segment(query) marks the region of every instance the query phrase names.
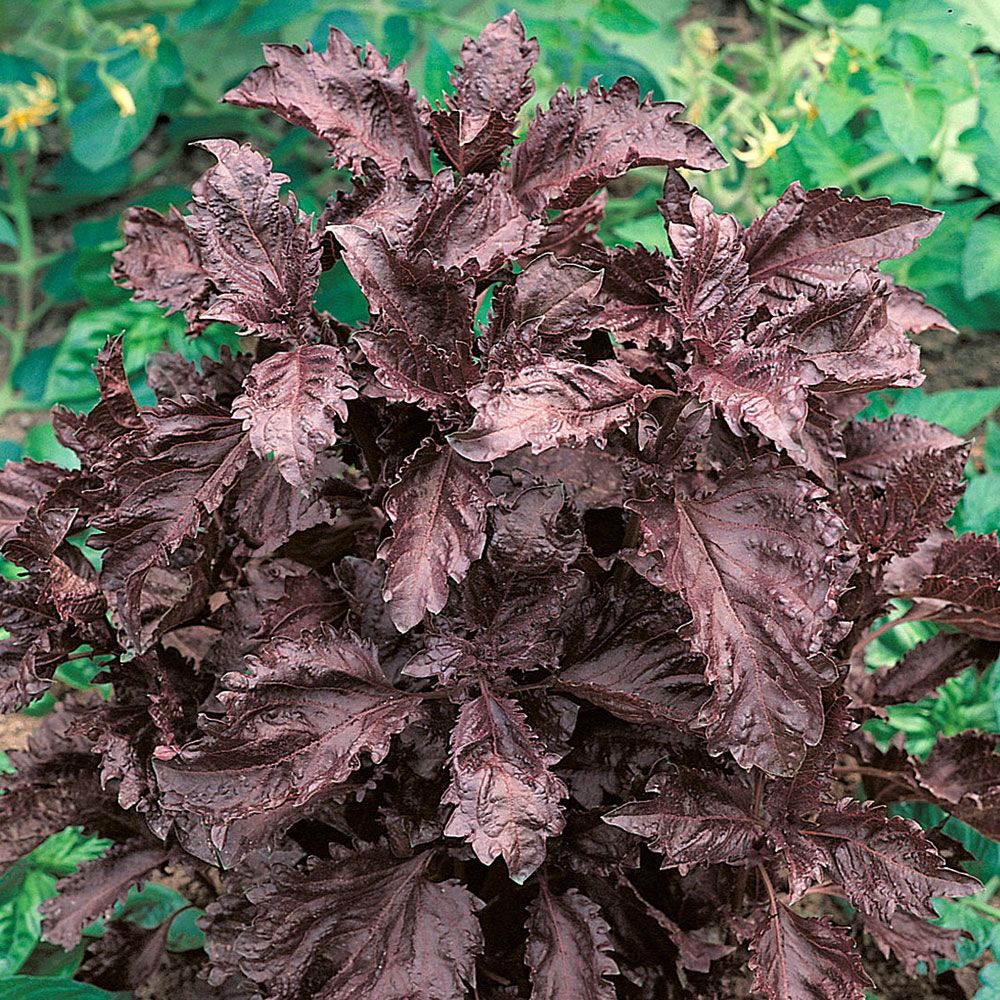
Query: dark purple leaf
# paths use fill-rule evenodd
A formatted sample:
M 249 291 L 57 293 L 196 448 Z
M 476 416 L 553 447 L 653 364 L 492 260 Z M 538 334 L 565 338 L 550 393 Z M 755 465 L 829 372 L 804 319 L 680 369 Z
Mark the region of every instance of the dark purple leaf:
M 679 103 L 653 102 L 650 95 L 643 99 L 637 82 L 624 76 L 608 91 L 593 80 L 588 90 L 572 97 L 564 86 L 557 91 L 544 112 L 540 111 L 511 155 L 511 176 L 516 193 L 534 213 L 546 208 L 570 208 L 580 204 L 606 183 L 635 167 L 657 165 L 679 166 L 707 170 L 723 166 L 725 161 L 699 129 L 676 118 L 684 108 Z
M 292 822 L 292 810 L 331 792 L 361 765 L 363 753 L 378 763 L 387 755 L 392 737 L 423 713 L 419 699 L 393 687 L 379 667 L 373 647 L 351 635 L 322 628 L 293 639 L 274 639 L 246 662 L 251 672 L 226 674 L 226 689 L 218 695 L 227 715 L 219 722 L 204 721 L 207 736 L 178 750 L 161 747 L 154 766 L 166 809 L 187 821 L 206 823 L 214 830 L 257 814 L 274 813 L 277 821 Z
M 956 946 L 966 932 L 937 926 L 920 917 L 897 911 L 887 923 L 872 916 L 862 915 L 862 924 L 886 959 L 893 955 L 909 975 L 915 977 L 921 974 L 920 962 L 934 970 L 937 959 L 959 964 Z
M 203 304 L 212 289 L 212 279 L 202 263 L 199 247 L 185 220 L 174 207 L 166 217 L 147 207 L 136 206 L 128 209 L 123 222 L 125 248 L 115 253 L 112 276 L 117 283 L 133 291 L 133 298 L 138 301 L 153 301 L 166 308 L 166 314 L 181 311 L 191 323 L 197 320 Z
M 932 897 L 954 897 L 967 895 L 979 885 L 977 879 L 949 868 L 916 822 L 897 816 L 888 816 L 882 808 L 848 799 L 819 813 L 814 828 L 803 831 L 824 854 L 824 864 L 834 881 L 843 886 L 853 904 L 863 912 L 887 920 L 899 909 L 933 918 L 937 915 L 930 903 Z
M 430 251 L 424 250 L 411 255 L 391 246 L 381 233 L 369 234 L 354 226 L 336 226 L 331 230 L 342 249 L 345 263 L 368 299 L 370 311 L 379 317 L 380 328 L 404 331 L 413 342 L 426 341 L 452 351 L 460 341 L 471 345 L 473 309 L 473 288 L 471 283 L 435 264 Z
M 488 865 L 502 855 L 511 878 L 520 885 L 544 862 L 546 838 L 561 833 L 565 823 L 559 801 L 568 794 L 565 784 L 548 769 L 560 758 L 546 749 L 528 726 L 521 708 L 507 697 L 496 694 L 483 683 L 480 696 L 462 706 L 451 740 L 451 781 L 441 802 L 455 806 L 444 831 L 446 836 L 467 838 L 480 861 Z
M 579 1000 L 615 1000 L 616 990 L 607 977 L 619 975 L 619 968 L 611 956 L 612 944 L 608 936 L 609 928 L 597 905 L 574 889 L 558 894 L 551 892 L 546 879 L 540 878 L 538 895 L 529 908 L 525 960 L 529 967 L 532 986 L 532 1000 L 558 1000 L 570 996 Z
M 535 91 L 530 73 L 538 57 L 538 43 L 534 38 L 526 40 L 524 27 L 516 13 L 512 11 L 485 27 L 476 40 L 466 37 L 462 47 L 462 63 L 451 78 L 456 92 L 445 96 L 445 108 L 428 112 L 429 124 L 438 151 L 460 172 L 466 174 L 495 166 L 502 152 L 513 143 L 517 112 Z
M 469 429 L 449 435 L 449 440 L 456 452 L 473 461 L 485 462 L 508 455 L 527 444 L 534 453 L 565 444 L 592 441 L 603 445 L 609 432 L 629 421 L 657 395 L 656 391 L 633 380 L 617 362 L 601 361 L 592 366 L 567 361 L 549 360 L 545 363 L 523 368 L 494 389 L 484 384 L 470 389 L 468 395 L 477 416 Z
M 406 79 L 403 64 L 390 70 L 388 60 L 368 45 L 363 53 L 342 32 L 331 26 L 326 51 L 317 53 L 309 45 L 304 52 L 295 45 L 264 45 L 264 54 L 269 64 L 253 71 L 242 83 L 228 92 L 223 99 L 238 106 L 267 109 L 329 142 L 334 162 L 359 174 L 363 158 L 372 158 L 385 173 L 397 173 L 405 164 L 420 177 L 430 177 L 429 141 L 419 115 L 416 98 Z
M 313 330 L 312 298 L 317 288 L 320 268 L 320 247 L 310 228 L 309 220 L 301 216 L 293 194 L 285 205 L 279 198 L 280 187 L 288 180 L 287 175 L 271 172 L 271 161 L 249 147 L 221 138 L 198 143 L 219 160 L 195 183 L 189 226 L 198 245 L 204 267 L 221 293 L 208 301 L 203 316 L 236 324 L 242 331 L 273 339 L 301 342 L 311 338 Z
M 644 571 L 649 581 L 681 594 L 693 613 L 692 647 L 707 657 L 706 675 L 715 690 L 702 713 L 711 745 L 731 752 L 743 767 L 757 766 L 774 775 L 791 775 L 801 764 L 807 747 L 817 744 L 822 732 L 823 716 L 820 688 L 836 679 L 832 666 L 821 651 L 835 621 L 837 596 L 846 588 L 847 574 L 840 547 L 845 528 L 836 516 L 817 502 L 820 492 L 789 468 L 777 468 L 768 460 L 729 474 L 714 492 L 702 498 L 661 498 L 639 505 L 643 537 L 640 553 L 654 557 Z
M 541 240 L 543 229 L 542 223 L 528 217 L 514 196 L 506 176 L 499 173 L 469 176 L 457 183 L 449 170 L 437 173 L 426 198 L 421 202 L 407 234 L 410 250 L 427 250 L 436 265 L 445 269 L 456 267 L 468 275 L 490 275 L 512 258 L 528 252 Z
M 144 846 L 140 841 L 115 846 L 105 857 L 85 863 L 75 874 L 60 880 L 56 897 L 46 901 L 41 910 L 44 919 L 43 930 L 44 939 L 69 951 L 79 943 L 84 927 L 109 913 L 116 903 L 123 902 L 132 887 L 141 885 L 151 873 L 167 861 L 167 851 L 160 847 Z
M 764 282 L 778 295 L 789 296 L 827 284 L 847 281 L 858 268 L 872 268 L 883 260 L 907 255 L 935 228 L 941 215 L 918 206 L 903 204 L 892 205 L 887 198 L 868 200 L 856 197 L 842 197 L 838 189 L 828 188 L 806 192 L 797 181 L 791 184 L 774 206 L 750 226 L 745 236 L 751 279 Z
M 484 943 L 475 914 L 481 903 L 456 880 L 433 882 L 428 875 L 434 855 L 431 851 L 402 862 L 380 849 L 361 853 L 338 852 L 331 861 L 313 861 L 305 872 L 276 866 L 270 882 L 248 893 L 257 910 L 251 928 L 240 935 L 235 945 L 241 969 L 255 982 L 265 984 L 273 1000 L 294 1000 L 307 994 L 335 1000 L 406 1000 L 417 997 L 428 1000 L 465 1000 L 469 988 L 475 985 L 475 957 Z
M 575 651 L 572 662 L 559 671 L 557 683 L 561 689 L 632 723 L 691 724 L 709 693 L 705 680 L 702 661 L 679 636 L 679 629 L 690 620 L 687 610 L 676 597 L 643 586 L 623 592 L 599 592 L 593 617 L 588 616 L 591 634 L 581 649 Z
M 917 701 L 934 693 L 944 682 L 977 662 L 973 646 L 968 638 L 959 634 L 941 633 L 922 643 L 909 652 L 895 666 L 883 668 L 867 676 L 871 686 L 870 696 L 872 704 L 882 706 Z
M 830 923 L 828 918 L 810 919 L 802 917 L 780 904 L 772 904 L 772 910 L 766 918 L 761 918 L 751 944 L 750 968 L 754 973 L 752 988 L 772 1000 L 864 1000 L 866 987 L 873 985 L 864 971 L 845 930 Z
M 139 638 L 143 584 L 152 567 L 163 565 L 184 542 L 195 537 L 204 519 L 220 506 L 247 459 L 250 445 L 238 422 L 212 404 L 188 399 L 166 403 L 141 414 L 145 433 L 142 450 L 119 467 L 115 484 L 115 508 L 93 520 L 102 533 L 88 539 L 91 547 L 105 549 L 100 584 L 112 600 L 123 627 L 135 643 Z
M 405 465 L 397 481 L 386 494 L 383 506 L 393 523 L 393 535 L 379 548 L 379 556 L 387 565 L 383 594 L 393 621 L 400 631 L 407 631 L 421 621 L 427 611 L 436 614 L 442 610 L 448 598 L 448 580 L 462 581 L 472 562 L 481 555 L 485 543 L 486 509 L 494 502 L 486 484 L 486 468 L 469 462 L 448 447 L 440 447 L 427 440 Z
M 972 636 L 1000 642 L 1000 549 L 995 536 L 980 536 L 967 534 L 958 538 L 950 537 L 932 549 L 933 561 L 929 572 L 914 590 L 904 594 L 915 598 L 913 605 L 905 616 L 907 620 L 926 620 L 957 626 Z
M 656 793 L 654 798 L 625 804 L 605 815 L 604 821 L 649 840 L 649 846 L 663 857 L 662 868 L 678 868 L 683 875 L 692 867 L 703 864 L 733 864 L 748 860 L 755 842 L 763 832 L 761 822 L 754 817 L 746 788 L 739 781 L 685 768 L 673 767 L 655 774 L 647 786 L 647 792 Z
M 265 457 L 272 453 L 279 470 L 291 485 L 302 486 L 311 481 L 318 454 L 336 441 L 335 419 L 347 420 L 347 401 L 357 397 L 357 385 L 340 348 L 323 345 L 308 345 L 281 352 L 254 366 L 246 380 L 243 394 L 234 401 L 232 415 L 248 431 L 251 446 L 258 456 Z

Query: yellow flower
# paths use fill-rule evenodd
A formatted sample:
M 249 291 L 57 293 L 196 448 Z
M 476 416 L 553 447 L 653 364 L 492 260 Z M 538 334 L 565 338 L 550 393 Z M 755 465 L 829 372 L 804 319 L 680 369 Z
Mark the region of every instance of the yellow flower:
M 54 81 L 42 74 L 34 73 L 34 86 L 24 83 L 15 84 L 8 111 L 0 119 L 0 126 L 3 130 L 3 142 L 8 145 L 12 144 L 17 134 L 39 126 L 58 109 L 54 99 L 57 90 Z
M 102 77 L 102 81 L 108 90 L 112 98 L 119 107 L 119 114 L 122 118 L 135 116 L 136 112 L 136 107 L 132 93 L 124 83 L 105 73 Z
M 118 34 L 118 44 L 123 45 L 134 45 L 146 58 L 151 60 L 155 59 L 161 39 L 155 26 L 149 23 L 144 23 L 138 28 L 130 28 Z
M 699 27 L 694 37 L 694 44 L 698 53 L 705 62 L 713 62 L 718 53 L 718 41 L 715 33 L 710 25 L 704 24 Z
M 765 114 L 761 113 L 759 116 L 762 126 L 761 134 L 747 136 L 745 140 L 748 148 L 744 150 L 733 150 L 733 155 L 742 161 L 751 169 L 763 166 L 768 160 L 777 158 L 777 150 L 787 145 L 793 137 L 797 129 L 797 123 L 786 133 L 780 133 L 773 121 Z
M 819 111 L 817 106 L 810 100 L 806 98 L 803 91 L 800 89 L 794 93 L 794 101 L 795 107 L 805 115 L 808 123 L 810 124 L 818 118 Z
M 839 40 L 832 26 L 828 31 L 828 37 L 822 41 L 816 40 L 810 41 L 810 48 L 814 61 L 825 70 L 833 60 L 839 46 Z

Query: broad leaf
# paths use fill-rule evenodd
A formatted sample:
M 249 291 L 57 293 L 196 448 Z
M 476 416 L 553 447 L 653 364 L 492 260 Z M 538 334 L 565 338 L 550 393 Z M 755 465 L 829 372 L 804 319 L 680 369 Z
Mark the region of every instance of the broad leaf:
M 324 345 L 307 345 L 277 354 L 255 365 L 247 377 L 243 394 L 234 401 L 232 414 L 249 432 L 250 444 L 258 456 L 265 457 L 272 453 L 279 470 L 285 479 L 294 486 L 304 486 L 310 481 L 319 453 L 336 441 L 335 418 L 347 421 L 347 400 L 357 397 L 357 386 L 342 352 L 338 348 Z
M 520 885 L 544 862 L 546 837 L 558 835 L 566 824 L 559 803 L 568 793 L 565 785 L 548 770 L 560 757 L 546 750 L 528 725 L 518 704 L 482 685 L 480 696 L 462 706 L 451 740 L 451 781 L 441 802 L 456 806 L 444 830 L 446 836 L 467 838 L 479 860 L 488 865 L 502 855 L 511 878 Z
M 253 815 L 273 813 L 276 823 L 292 821 L 293 809 L 335 791 L 362 762 L 362 753 L 379 762 L 387 755 L 393 736 L 423 714 L 419 699 L 393 688 L 378 664 L 373 647 L 351 635 L 324 629 L 303 633 L 299 639 L 274 639 L 247 663 L 251 672 L 226 674 L 226 688 L 218 696 L 226 711 L 225 719 L 209 728 L 210 735 L 179 749 L 160 747 L 154 766 L 166 809 L 181 816 L 183 823 L 206 823 L 214 829 Z
M 199 143 L 219 161 L 198 180 L 193 189 L 193 211 L 187 222 L 199 247 L 202 262 L 221 294 L 210 298 L 202 315 L 235 324 L 244 332 L 275 339 L 302 342 L 312 337 L 313 323 L 311 302 L 319 281 L 320 247 L 307 219 L 301 217 L 293 194 L 284 205 L 279 199 L 280 186 L 289 179 L 284 174 L 272 173 L 270 160 L 245 145 L 222 139 Z
M 314 861 L 305 872 L 275 866 L 271 881 L 249 893 L 258 913 L 250 930 L 243 933 L 236 944 L 240 967 L 255 982 L 268 984 L 269 996 L 289 1000 L 307 993 L 333 1000 L 407 1000 L 416 996 L 428 1000 L 464 1000 L 475 981 L 475 957 L 484 943 L 475 914 L 481 903 L 455 879 L 435 883 L 428 875 L 435 854 L 429 851 L 402 862 L 381 849 L 360 853 L 338 852 L 331 861 Z
M 929 235 L 940 220 L 940 214 L 914 205 L 901 204 L 893 205 L 885 198 L 867 200 L 856 197 L 843 198 L 835 187 L 806 192 L 797 181 L 791 184 L 774 206 L 750 226 L 745 236 L 751 279 L 764 282 L 779 295 L 790 296 L 827 284 L 845 281 L 859 268 L 871 268 L 884 259 L 904 256 L 915 249 L 920 239 Z
M 624 368 L 616 362 L 601 361 L 592 366 L 564 361 L 550 360 L 543 364 L 523 368 L 494 389 L 484 385 L 469 389 L 468 397 L 476 410 L 476 418 L 469 429 L 448 436 L 453 448 L 471 461 L 485 462 L 508 455 L 527 444 L 534 454 L 564 444 L 594 441 L 603 445 L 610 431 L 626 423 L 647 405 L 658 393 L 628 377 Z
M 574 889 L 558 894 L 551 892 L 546 880 L 540 878 L 538 895 L 529 908 L 528 931 L 525 960 L 529 967 L 532 986 L 532 1000 L 560 1000 L 568 995 L 583 1000 L 615 1000 L 616 992 L 613 985 L 606 977 L 619 974 L 618 966 L 610 955 L 612 944 L 608 934 L 609 928 L 597 905 Z
M 886 921 L 899 909 L 933 918 L 937 913 L 930 904 L 932 897 L 951 897 L 967 895 L 979 885 L 976 879 L 948 867 L 915 821 L 896 816 L 887 816 L 884 809 L 843 799 L 835 809 L 825 809 L 816 818 L 815 827 L 804 832 L 824 854 L 824 863 L 834 881 L 843 886 L 853 904 L 865 913 Z
M 653 557 L 642 569 L 649 581 L 681 594 L 693 613 L 692 647 L 707 657 L 706 675 L 713 686 L 713 696 L 702 712 L 712 746 L 730 751 L 743 767 L 757 766 L 774 775 L 791 775 L 800 766 L 808 746 L 817 744 L 824 724 L 820 690 L 836 676 L 821 650 L 835 620 L 836 599 L 846 586 L 849 567 L 840 563 L 843 526 L 834 514 L 817 503 L 817 491 L 790 468 L 775 468 L 770 461 L 761 461 L 726 476 L 715 491 L 703 497 L 664 497 L 634 505 L 640 513 L 643 540 L 639 553 Z
M 363 55 L 338 28 L 331 27 L 326 52 L 316 52 L 308 45 L 305 52 L 293 45 L 266 45 L 263 52 L 269 64 L 253 71 L 244 81 L 225 95 L 224 100 L 238 106 L 270 110 L 296 125 L 306 128 L 329 143 L 335 164 L 359 173 L 363 158 L 373 159 L 386 173 L 395 173 L 405 164 L 420 177 L 430 177 L 429 140 L 420 119 L 414 92 L 405 79 L 405 66 L 389 67 L 388 60 L 368 45 Z
M 662 868 L 678 868 L 682 874 L 698 864 L 733 864 L 749 859 L 755 842 L 762 834 L 762 824 L 752 814 L 752 808 L 745 786 L 705 772 L 673 767 L 656 774 L 647 785 L 647 792 L 655 793 L 656 798 L 627 803 L 604 815 L 604 821 L 647 839 L 651 848 L 663 856 Z
M 816 919 L 803 918 L 781 904 L 773 904 L 770 914 L 760 922 L 751 944 L 750 968 L 754 973 L 752 988 L 771 1000 L 864 1000 L 866 987 L 872 985 L 864 970 L 845 930 L 830 923 L 828 918 Z
M 379 549 L 379 556 L 387 565 L 383 594 L 393 621 L 400 631 L 406 631 L 420 622 L 427 611 L 436 614 L 442 610 L 448 598 L 448 580 L 462 581 L 472 562 L 481 555 L 485 543 L 486 509 L 494 502 L 486 484 L 486 468 L 469 462 L 447 446 L 441 448 L 428 440 L 410 459 L 385 497 L 384 507 L 394 525 L 393 534 Z
M 563 86 L 553 96 L 547 109 L 539 112 L 511 156 L 512 182 L 519 197 L 534 211 L 550 208 L 568 208 L 581 204 L 600 187 L 634 167 L 656 165 L 681 166 L 705 170 L 725 165 L 721 156 L 698 128 L 677 119 L 683 105 L 642 98 L 638 84 L 624 76 L 608 91 L 594 79 L 588 90 L 573 97 Z

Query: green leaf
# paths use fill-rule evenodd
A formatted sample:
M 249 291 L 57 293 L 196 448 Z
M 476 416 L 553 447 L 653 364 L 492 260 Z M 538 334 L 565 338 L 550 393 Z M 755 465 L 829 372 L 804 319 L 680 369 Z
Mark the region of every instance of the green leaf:
M 432 35 L 428 41 L 426 55 L 423 61 L 423 94 L 432 104 L 440 100 L 442 93 L 451 91 L 450 75 L 454 67 L 454 60 L 437 38 Z
M 93 173 L 114 164 L 134 151 L 150 131 L 160 111 L 166 82 L 175 76 L 175 67 L 147 58 L 137 51 L 132 51 L 107 63 L 106 73 L 129 89 L 135 105 L 135 114 L 124 115 L 93 67 L 87 72 L 85 82 L 90 84 L 89 93 L 70 113 L 69 124 L 71 136 L 70 150 L 74 159 Z
M 18 976 L 0 983 L 0 1000 L 112 1000 L 116 998 L 127 1000 L 132 997 L 132 993 L 124 992 L 110 993 L 89 984 L 68 980 L 58 977 L 40 977 Z
M 23 975 L 37 977 L 57 977 L 68 979 L 75 975 L 82 963 L 88 942 L 82 941 L 69 952 L 41 940 L 20 970 Z
M 974 476 L 969 483 L 956 513 L 956 519 L 961 531 L 985 534 L 1000 530 L 1000 474 L 988 473 Z
M 990 420 L 986 427 L 983 445 L 983 460 L 987 472 L 1000 473 L 1000 423 Z
M 0 246 L 18 247 L 18 239 L 16 231 L 13 224 L 6 214 L 0 213 Z
M 978 219 L 973 222 L 965 248 L 962 261 L 962 276 L 964 293 L 970 298 L 975 298 L 983 294 L 1000 290 L 1000 217 L 990 215 Z
M 912 84 L 901 77 L 894 79 L 884 77 L 877 80 L 872 104 L 878 113 L 883 127 L 890 140 L 903 156 L 911 163 L 928 154 L 932 141 L 942 125 L 946 104 L 941 92 L 932 84 Z
M 61 444 L 57 439 L 51 424 L 45 423 L 35 425 L 26 434 L 22 442 L 22 447 L 24 455 L 37 461 L 50 461 L 65 468 L 73 469 L 79 467 L 79 461 L 75 453 Z
M 15 369 L 11 376 L 12 386 L 23 393 L 25 399 L 31 402 L 38 402 L 42 400 L 50 366 L 57 350 L 57 344 L 50 344 L 37 348 L 26 355 Z
M 349 37 L 356 44 L 360 44 L 366 40 L 368 34 L 361 16 L 353 11 L 345 9 L 334 9 L 323 15 L 318 22 L 310 37 L 310 41 L 317 50 L 325 50 L 327 43 L 330 27 L 336 27 Z M 432 35 L 430 40 L 432 47 L 436 40 Z M 441 43 L 437 42 L 439 48 Z
M 381 50 L 389 57 L 391 63 L 396 64 L 409 56 L 415 37 L 409 18 L 401 15 L 391 15 L 385 19 L 383 26 L 383 42 Z
M 38 909 L 41 903 L 55 894 L 56 877 L 22 860 L 11 867 L 0 882 L 0 896 L 3 900 L 0 910 L 0 979 L 14 975 L 29 957 L 41 937 L 41 917 Z
M 71 874 L 83 863 L 103 856 L 112 844 L 111 840 L 83 834 L 79 827 L 69 827 L 49 837 L 28 855 L 27 860 L 33 865 L 59 878 Z
M 197 924 L 197 920 L 204 915 L 204 911 L 194 906 L 189 906 L 176 914 L 171 923 L 169 928 L 166 947 L 168 951 L 176 953 L 203 949 L 205 942 L 205 933 Z
M 262 32 L 272 32 L 289 25 L 290 21 L 313 12 L 316 5 L 314 0 L 268 0 L 256 7 L 240 29 L 240 34 L 251 35 Z
M 193 5 L 179 14 L 176 23 L 179 30 L 184 32 L 219 23 L 227 19 L 239 6 L 239 0 L 198 0 Z
M 892 412 L 912 415 L 940 425 L 961 436 L 969 434 L 1000 406 L 1000 387 L 949 390 L 933 393 L 925 393 L 919 389 L 906 390 L 898 396 Z
M 114 307 L 84 309 L 73 316 L 53 358 L 45 386 L 44 401 L 51 405 L 59 403 L 76 407 L 93 405 L 99 391 L 92 369 L 96 355 L 109 338 L 124 335 L 124 357 L 126 373 L 131 377 L 143 374 L 147 359 L 152 354 L 185 339 L 185 324 L 181 316 L 165 316 L 155 304 L 130 302 Z
M 626 0 L 600 0 L 594 13 L 594 18 L 599 25 L 609 31 L 630 34 L 644 34 L 655 30 L 658 26 L 657 22 L 648 17 Z
M 115 919 L 124 919 L 145 929 L 154 929 L 175 913 L 189 905 L 189 901 L 175 889 L 155 882 L 150 882 L 138 890 L 131 888 L 125 903 L 115 907 Z

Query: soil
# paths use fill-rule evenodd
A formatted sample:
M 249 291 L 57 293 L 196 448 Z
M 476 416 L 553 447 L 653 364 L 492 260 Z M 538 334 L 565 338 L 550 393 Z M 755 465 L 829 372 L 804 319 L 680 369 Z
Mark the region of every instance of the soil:
M 927 376 L 924 388 L 927 392 L 956 388 L 983 387 L 1000 385 L 1000 332 L 974 331 L 964 332 L 957 335 L 944 331 L 931 331 L 920 336 L 917 341 L 921 351 L 922 366 Z

